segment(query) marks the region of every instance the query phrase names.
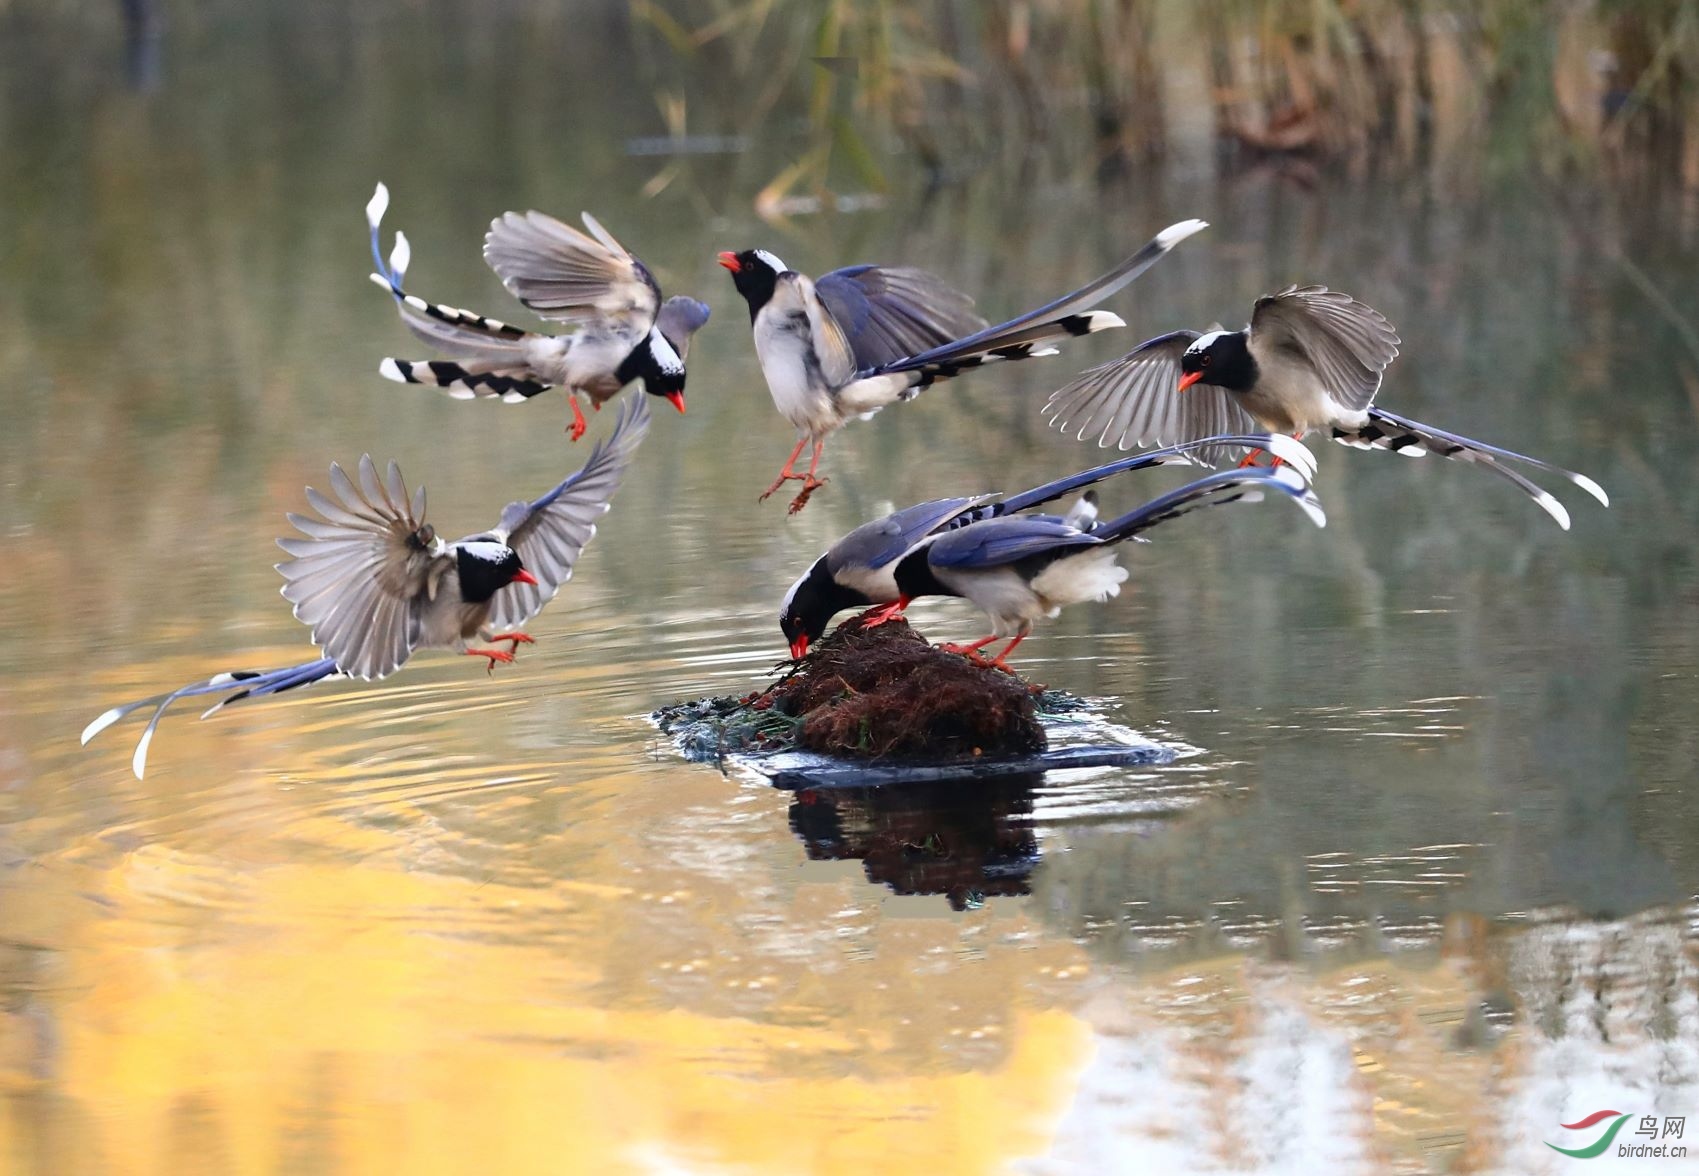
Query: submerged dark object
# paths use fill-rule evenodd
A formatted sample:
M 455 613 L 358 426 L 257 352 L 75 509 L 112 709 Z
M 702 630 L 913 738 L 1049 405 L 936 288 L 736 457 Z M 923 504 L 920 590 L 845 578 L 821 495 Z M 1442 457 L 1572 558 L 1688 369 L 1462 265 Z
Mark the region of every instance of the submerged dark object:
M 740 697 L 705 698 L 661 708 L 651 717 L 689 760 L 723 764 L 729 756 L 765 775 L 776 786 L 788 789 L 850 788 L 997 777 L 1103 765 L 1168 763 L 1175 749 L 1146 741 L 1099 718 L 1092 702 L 1060 691 L 1046 689 L 931 646 L 903 620 L 868 627 L 860 616 L 844 623 L 767 690 Z

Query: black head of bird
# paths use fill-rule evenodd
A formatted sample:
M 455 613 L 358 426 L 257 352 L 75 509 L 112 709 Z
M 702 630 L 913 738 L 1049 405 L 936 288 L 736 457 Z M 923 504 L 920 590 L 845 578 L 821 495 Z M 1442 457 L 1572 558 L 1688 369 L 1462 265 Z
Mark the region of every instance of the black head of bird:
M 615 378 L 623 384 L 641 379 L 645 393 L 665 399 L 681 413 L 686 411 L 684 392 L 686 381 L 685 363 L 668 339 L 658 331 L 651 331 L 648 337 L 631 352 L 615 371 Z
M 1248 391 L 1256 382 L 1258 371 L 1256 362 L 1249 349 L 1246 332 L 1212 331 L 1198 338 L 1182 354 L 1180 364 L 1182 374 L 1177 387 L 1182 391 L 1200 382 L 1238 392 Z
M 776 256 L 764 249 L 751 249 L 735 253 L 727 251 L 718 254 L 719 264 L 731 272 L 735 286 L 748 305 L 753 319 L 772 297 L 778 277 L 787 271 L 785 264 Z
M 537 584 L 536 578 L 524 568 L 517 552 L 503 544 L 492 542 L 472 542 L 463 544 L 457 550 L 457 569 L 462 599 L 468 603 L 477 604 L 490 600 L 497 591 L 514 583 Z
M 823 634 L 834 616 L 841 611 L 875 603 L 862 593 L 839 583 L 831 574 L 826 556 L 822 556 L 788 591 L 781 605 L 780 626 L 789 644 L 792 657 L 798 659 L 806 655 L 809 646 Z

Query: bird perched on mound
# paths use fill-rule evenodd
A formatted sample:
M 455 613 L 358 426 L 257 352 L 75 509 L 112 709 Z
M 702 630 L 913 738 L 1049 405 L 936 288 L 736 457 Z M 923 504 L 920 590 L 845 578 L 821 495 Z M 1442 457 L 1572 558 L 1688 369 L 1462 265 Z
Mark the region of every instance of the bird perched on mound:
M 133 771 L 141 779 L 150 740 L 167 707 L 180 698 L 225 694 L 202 718 L 235 701 L 275 694 L 335 677 L 380 679 L 400 668 L 418 649 L 448 649 L 496 662 L 511 662 L 518 644 L 533 641 L 517 627 L 539 612 L 569 578 L 649 427 L 647 402 L 639 398 L 627 405 L 610 436 L 593 449 L 584 467 L 535 501 L 509 503 L 495 528 L 447 543 L 425 519 L 425 493 L 422 485 L 410 498 L 398 467 L 392 461 L 382 481 L 370 456 L 362 456 L 355 480 L 334 463 L 329 471 L 335 499 L 309 488 L 306 496 L 319 517 L 288 514 L 288 519 L 305 537 L 277 541 L 294 558 L 277 566 L 285 581 L 282 592 L 326 656 L 278 670 L 225 672 L 174 691 L 110 709 L 84 728 L 82 743 L 140 707 L 156 706 L 133 755 Z M 487 646 L 507 641 L 507 651 Z
M 1480 465 L 1517 486 L 1567 530 L 1570 516 L 1556 498 L 1504 462 L 1520 462 L 1571 481 L 1608 507 L 1608 496 L 1592 479 L 1522 454 L 1489 445 L 1394 414 L 1373 405 L 1386 368 L 1396 358 L 1401 340 L 1381 313 L 1344 294 L 1321 286 L 1292 287 L 1256 300 L 1250 324 L 1241 331 L 1175 331 L 1146 341 L 1119 359 L 1087 371 L 1050 397 L 1045 415 L 1065 432 L 1124 448 L 1189 441 L 1217 433 L 1267 429 L 1301 436 L 1318 430 L 1349 446 L 1391 450 L 1415 456 L 1427 453 Z
M 903 556 L 931 537 L 984 520 L 1016 514 L 1054 501 L 1122 473 L 1171 464 L 1199 464 L 1194 454 L 1215 447 L 1232 446 L 1264 451 L 1293 465 L 1307 480 L 1315 471 L 1314 458 L 1300 443 L 1280 435 L 1227 435 L 1167 448 L 1096 467 L 1007 497 L 990 494 L 934 500 L 896 511 L 852 530 L 832 545 L 787 591 L 780 608 L 780 625 L 795 659 L 805 656 L 811 644 L 818 641 L 837 612 L 874 604 L 892 604 L 900 598 L 894 570 Z M 1095 506 L 1088 500 L 1075 505 L 1065 519 L 1080 530 Z
M 1162 496 L 1122 516 L 1084 529 L 1067 519 L 1040 515 L 1004 515 L 938 533 L 912 548 L 893 569 L 900 597 L 882 616 L 865 623 L 876 624 L 900 614 L 913 599 L 937 595 L 967 598 L 990 616 L 993 634 L 967 645 L 945 647 L 974 657 L 989 643 L 1006 637 L 1010 641 L 990 664 L 1008 670 L 1007 657 L 1028 634 L 1035 619 L 1056 616 L 1062 607 L 1091 600 L 1102 601 L 1118 594 L 1129 573 L 1115 562 L 1117 545 L 1154 526 L 1197 509 L 1238 501 L 1259 501 L 1266 490 L 1284 494 L 1298 503 L 1318 526 L 1325 526 L 1325 515 L 1303 476 L 1294 469 L 1241 468 L 1208 476 Z
M 763 500 L 790 479 L 804 482 L 789 511 L 799 512 L 824 480 L 816 476 L 825 439 L 852 419 L 867 416 L 894 402 L 911 399 L 932 383 L 993 362 L 1056 354 L 1055 344 L 1065 339 L 1125 325 L 1117 315 L 1088 309 L 1130 283 L 1182 240 L 1207 226 L 1194 219 L 1168 227 L 1119 266 L 1084 287 L 1010 321 L 989 327 L 972 310 L 972 301 L 934 275 L 918 269 L 861 265 L 833 271 L 816 280 L 792 270 L 765 248 L 718 254 L 750 310 L 756 352 L 777 409 L 798 430 L 799 441 Z M 814 447 L 807 474 L 796 474 L 793 465 L 809 442 Z
M 487 397 L 517 404 L 557 385 L 566 388 L 573 413 L 572 440 L 577 441 L 588 427 L 578 401 L 581 393 L 597 409 L 629 383 L 640 379 L 647 393 L 664 398 L 684 413 L 685 362 L 692 334 L 707 322 L 710 308 L 694 299 L 679 295 L 662 301 L 660 288 L 648 268 L 609 234 L 589 212 L 581 214 L 589 236 L 541 212 L 509 212 L 493 221 L 484 246 L 484 258 L 514 296 L 544 319 L 573 323 L 578 329 L 564 337 L 529 331 L 473 312 L 427 301 L 406 293 L 401 286 L 411 251 L 400 232 L 388 265 L 379 252 L 379 226 L 388 202 L 388 190 L 380 183 L 367 209 L 374 259 L 379 269 L 371 279 L 391 292 L 404 325 L 423 341 L 454 358 L 418 361 L 384 358 L 379 372 L 393 381 L 441 387 L 455 398 Z

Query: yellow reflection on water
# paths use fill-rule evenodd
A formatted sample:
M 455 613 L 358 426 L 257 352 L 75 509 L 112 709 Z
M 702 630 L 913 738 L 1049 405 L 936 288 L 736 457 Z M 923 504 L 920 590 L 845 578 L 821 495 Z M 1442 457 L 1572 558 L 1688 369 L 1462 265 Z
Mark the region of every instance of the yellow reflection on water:
M 1037 972 L 1080 967 L 1077 946 L 1043 940 L 1018 912 L 951 919 L 941 903 L 917 918 L 881 917 L 879 901 L 853 873 L 794 875 L 796 851 L 779 817 L 760 839 L 764 853 L 716 863 L 653 854 L 643 846 L 694 805 L 737 801 L 744 787 L 698 768 L 598 777 L 594 788 L 626 808 L 613 827 L 546 828 L 536 816 L 560 788 L 520 775 L 521 786 L 445 793 L 441 772 L 349 773 L 347 744 L 316 771 L 317 720 L 341 726 L 329 693 L 312 704 L 284 704 L 269 718 L 171 725 L 171 772 L 126 796 L 110 761 L 91 775 L 120 794 L 116 821 L 58 842 L 0 890 L 8 1003 L 0 1076 L 14 1108 L 0 1123 L 5 1172 L 397 1172 L 846 1171 L 884 1163 L 986 1172 L 1044 1147 L 1088 1047 L 1085 1026 L 1031 986 Z M 222 780 L 208 766 L 265 742 L 295 745 L 288 778 L 244 772 Z M 42 797 L 75 788 L 56 762 L 28 786 Z M 36 824 L 44 846 L 66 818 L 45 804 Z M 558 835 L 560 859 L 525 861 Z M 485 761 L 466 773 L 500 781 L 506 773 Z M 766 794 L 755 795 L 765 823 L 781 812 Z M 437 735 L 424 722 L 414 732 L 428 746 Z

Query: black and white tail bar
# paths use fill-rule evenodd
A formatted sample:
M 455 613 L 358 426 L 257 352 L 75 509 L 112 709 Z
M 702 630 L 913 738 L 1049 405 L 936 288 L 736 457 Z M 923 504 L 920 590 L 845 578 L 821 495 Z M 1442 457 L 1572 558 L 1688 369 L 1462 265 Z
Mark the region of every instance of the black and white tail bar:
M 552 385 L 529 379 L 493 372 L 470 371 L 458 363 L 446 360 L 412 361 L 385 357 L 379 364 L 379 373 L 391 381 L 439 387 L 454 399 L 498 398 L 505 403 L 519 403 L 548 390 Z
M 1069 315 L 1037 326 L 1026 326 L 1002 335 L 983 337 L 975 344 L 953 343 L 890 365 L 879 371 L 907 374 L 911 388 L 903 398 L 909 398 L 931 384 L 995 362 L 1016 361 L 1059 354 L 1054 342 L 1126 325 L 1119 316 L 1104 310 Z
M 1444 458 L 1480 465 L 1520 488 L 1566 530 L 1571 526 L 1568 511 L 1555 497 L 1522 474 L 1502 463 L 1506 461 L 1520 462 L 1567 479 L 1607 507 L 1610 503 L 1606 492 L 1589 477 L 1516 452 L 1492 446 L 1372 407 L 1368 412 L 1368 422 L 1354 429 L 1334 428 L 1331 436 L 1342 444 L 1358 448 L 1383 449 L 1415 456 L 1431 453 Z

